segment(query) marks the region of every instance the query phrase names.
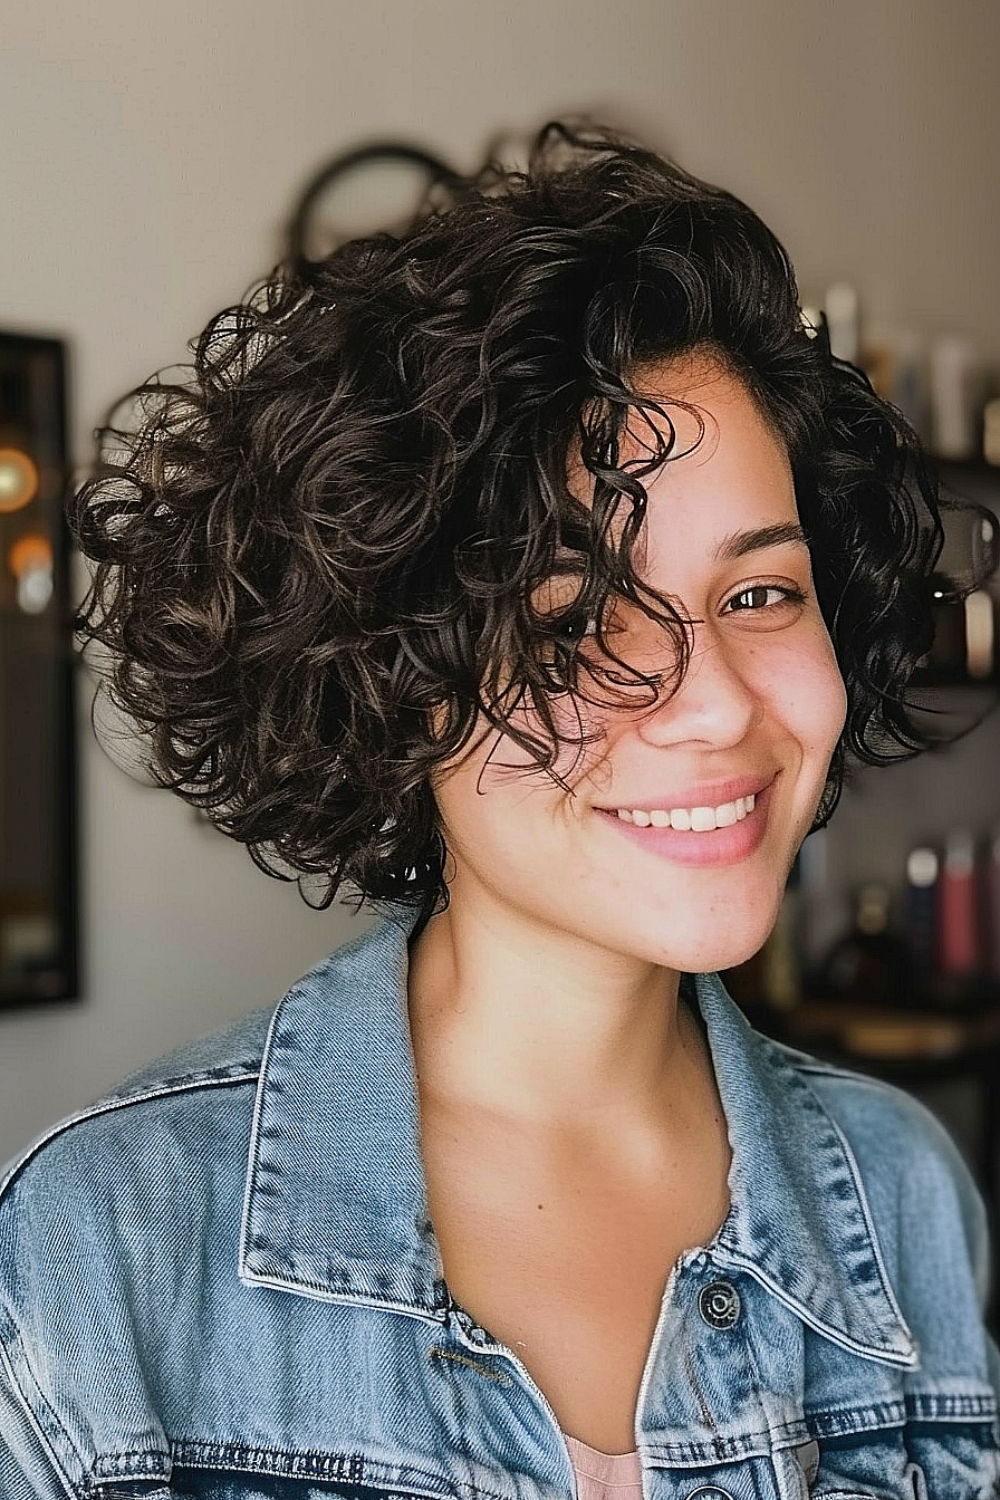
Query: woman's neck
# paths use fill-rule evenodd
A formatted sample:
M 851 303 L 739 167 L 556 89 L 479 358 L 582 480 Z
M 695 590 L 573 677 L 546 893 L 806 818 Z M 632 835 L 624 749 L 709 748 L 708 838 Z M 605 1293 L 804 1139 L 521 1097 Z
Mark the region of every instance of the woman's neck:
M 411 1033 L 421 1096 L 560 1136 L 609 1138 L 609 1132 L 661 1131 L 686 1115 L 693 1086 L 712 1067 L 696 1021 L 678 1000 L 679 973 L 586 943 L 576 935 L 541 926 L 529 916 L 490 900 L 466 901 L 454 894 L 449 910 L 431 919 L 412 945 L 408 990 Z

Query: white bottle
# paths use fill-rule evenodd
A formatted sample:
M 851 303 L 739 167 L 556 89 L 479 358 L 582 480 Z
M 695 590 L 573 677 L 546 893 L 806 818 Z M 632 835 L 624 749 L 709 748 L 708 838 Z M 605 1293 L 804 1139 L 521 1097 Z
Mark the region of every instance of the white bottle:
M 932 341 L 930 352 L 930 393 L 932 424 L 932 449 L 938 457 L 960 461 L 972 458 L 977 454 L 979 437 L 978 424 L 980 399 L 981 371 L 978 351 L 971 340 L 959 335 L 944 335 Z
M 827 290 L 824 303 L 831 353 L 837 358 L 855 364 L 857 363 L 860 343 L 858 297 L 855 288 L 847 283 L 838 282 L 831 285 Z

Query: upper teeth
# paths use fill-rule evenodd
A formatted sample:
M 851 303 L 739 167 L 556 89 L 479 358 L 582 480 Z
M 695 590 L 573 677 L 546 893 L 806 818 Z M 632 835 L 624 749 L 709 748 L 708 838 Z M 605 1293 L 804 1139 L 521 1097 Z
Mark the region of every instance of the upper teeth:
M 671 827 L 683 831 L 706 831 L 731 825 L 744 819 L 755 805 L 755 793 L 714 807 L 681 808 L 666 810 L 617 809 L 617 815 L 621 820 L 643 826 Z

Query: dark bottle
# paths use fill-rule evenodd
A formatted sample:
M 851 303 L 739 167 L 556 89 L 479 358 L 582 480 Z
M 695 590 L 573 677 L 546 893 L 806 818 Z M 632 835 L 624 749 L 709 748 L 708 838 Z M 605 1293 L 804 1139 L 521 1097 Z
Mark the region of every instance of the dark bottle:
M 943 684 L 967 681 L 966 619 L 963 599 L 953 579 L 937 571 L 929 579 L 933 604 L 934 633 L 931 648 L 920 664 L 921 674 L 928 683 Z
M 937 851 L 931 846 L 921 845 L 913 848 L 907 857 L 904 899 L 904 928 L 912 966 L 914 992 L 911 998 L 914 1005 L 927 1002 L 938 970 L 938 921 L 940 862 Z
M 834 943 L 819 966 L 817 977 L 818 988 L 823 995 L 869 1006 L 899 1007 L 909 1004 L 912 992 L 912 965 L 907 945 L 889 929 L 890 893 L 888 886 L 878 882 L 863 884 L 856 892 L 853 924 L 850 930 Z

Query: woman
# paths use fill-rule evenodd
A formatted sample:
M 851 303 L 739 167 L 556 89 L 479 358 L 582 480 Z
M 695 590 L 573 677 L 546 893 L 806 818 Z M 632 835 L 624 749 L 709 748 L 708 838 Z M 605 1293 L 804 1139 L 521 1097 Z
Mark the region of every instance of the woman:
M 3 1496 L 471 1496 L 830 1497 L 983 1497 L 1000 1493 L 1000 1358 L 983 1325 L 987 1255 L 982 1201 L 943 1129 L 908 1095 L 785 1048 L 752 1031 L 717 978 L 766 940 L 799 844 L 833 812 L 848 758 L 883 761 L 921 746 L 904 690 L 931 637 L 929 578 L 941 543 L 934 485 L 907 424 L 803 325 L 788 257 L 758 218 L 735 198 L 608 134 L 547 128 L 525 174 L 489 171 L 402 234 L 348 243 L 316 267 L 286 267 L 202 335 L 189 384 L 144 386 L 135 430 L 112 430 L 112 460 L 70 505 L 74 533 L 97 568 L 79 627 L 111 651 L 115 700 L 150 734 L 153 771 L 277 873 L 320 874 L 381 910 L 383 921 L 300 980 L 282 1002 L 143 1071 L 10 1165 L 0 1201 Z

